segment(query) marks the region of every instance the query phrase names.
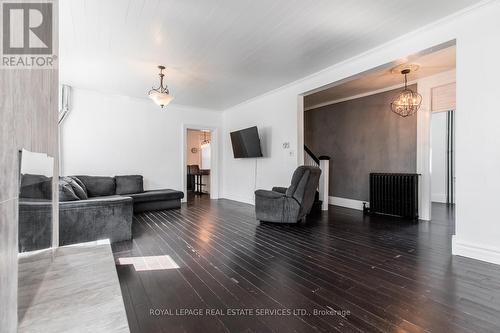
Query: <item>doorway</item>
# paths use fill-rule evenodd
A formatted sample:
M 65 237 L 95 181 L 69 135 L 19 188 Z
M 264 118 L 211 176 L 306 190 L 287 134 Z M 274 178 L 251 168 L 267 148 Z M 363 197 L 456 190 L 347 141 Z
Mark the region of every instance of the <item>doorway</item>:
M 455 110 L 451 110 L 440 112 L 431 112 L 430 140 L 431 168 L 430 176 L 431 184 L 431 211 L 432 219 L 435 220 L 444 214 L 453 216 L 455 203 Z
M 405 131 L 399 124 L 392 126 L 390 131 L 383 133 L 393 136 L 398 133 L 403 133 L 403 140 L 412 139 L 411 146 L 407 143 L 406 147 L 413 149 L 411 155 L 407 160 L 410 164 L 392 163 L 395 159 L 387 157 L 385 161 L 391 161 L 390 166 L 382 168 L 385 172 L 406 172 L 419 174 L 419 187 L 418 214 L 420 220 L 431 221 L 431 169 L 430 136 L 431 117 L 433 112 L 443 112 L 456 109 L 455 87 L 456 77 L 456 42 L 452 40 L 408 56 L 353 75 L 303 93 L 298 96 L 298 142 L 300 146 L 315 138 L 308 137 L 312 132 L 305 129 L 306 114 L 310 112 L 323 112 L 336 106 L 345 107 L 349 101 L 366 99 L 378 95 L 389 93 L 394 89 L 394 95 L 403 87 L 398 70 L 402 65 L 417 68 L 410 77 L 409 86 L 422 96 L 421 106 L 416 115 L 401 120 L 406 124 L 416 120 L 416 124 L 412 124 L 412 128 Z M 312 151 L 320 149 L 322 154 L 334 156 L 330 165 L 336 171 L 330 181 L 331 201 L 338 205 L 361 210 L 369 198 L 367 191 L 369 173 L 382 171 L 380 164 L 375 165 L 368 170 L 363 170 L 363 174 L 349 183 L 362 185 L 360 181 L 365 182 L 364 192 L 349 193 L 353 186 L 340 187 L 339 182 L 345 182 L 346 177 L 342 177 L 341 172 L 348 175 L 353 172 L 352 168 L 339 168 L 345 149 L 339 152 L 323 150 L 323 147 L 316 148 L 311 142 Z M 384 106 L 383 111 L 375 120 L 380 121 L 384 120 L 384 116 L 391 117 L 389 105 L 391 101 L 385 101 L 379 104 Z M 352 147 L 351 142 L 357 142 L 361 136 L 355 136 L 347 143 L 337 147 Z M 399 138 L 392 139 L 388 142 L 398 142 L 397 149 L 387 150 L 393 153 L 402 148 Z M 324 121 L 317 121 L 312 128 L 324 128 Z M 322 145 L 326 142 L 321 137 L 315 141 Z M 454 182 L 453 191 L 448 191 L 455 201 Z M 381 144 L 368 152 L 379 151 Z M 356 125 L 363 125 L 367 123 L 358 121 Z M 327 129 L 324 137 L 332 132 Z M 372 161 L 378 162 L 379 154 Z M 358 108 L 365 111 L 366 105 Z M 449 163 L 455 171 L 454 164 Z M 396 127 L 400 132 L 394 131 Z M 416 130 L 416 140 L 414 135 Z M 365 149 L 365 144 L 361 148 Z
M 205 197 L 209 198 L 211 196 L 212 170 L 213 169 L 212 162 L 212 149 L 213 135 L 211 129 L 186 128 L 185 163 L 186 176 L 185 180 L 186 198 L 188 202 L 195 202 L 197 198 Z

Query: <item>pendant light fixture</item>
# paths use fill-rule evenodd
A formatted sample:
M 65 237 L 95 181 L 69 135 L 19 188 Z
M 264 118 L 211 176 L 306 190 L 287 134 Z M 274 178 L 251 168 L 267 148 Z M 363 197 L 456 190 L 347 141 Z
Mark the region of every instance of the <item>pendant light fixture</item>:
M 162 108 L 170 103 L 173 99 L 169 92 L 168 87 L 166 84 L 164 87 L 163 81 L 165 74 L 163 74 L 163 70 L 165 70 L 165 66 L 159 65 L 158 67 L 160 70 L 159 76 L 160 78 L 160 86 L 157 88 L 153 88 L 148 92 L 148 96 L 158 105 Z
M 403 69 L 400 73 L 404 76 L 405 84 L 404 89 L 394 99 L 391 104 L 391 110 L 395 113 L 402 117 L 410 116 L 416 113 L 420 107 L 422 100 L 422 96 L 407 87 L 407 76 L 412 70 L 408 67 Z
M 207 131 L 203 130 L 204 134 L 203 135 L 204 138 L 200 145 L 202 147 L 200 148 L 204 148 L 210 145 L 210 140 L 206 138 L 208 137 L 206 135 Z

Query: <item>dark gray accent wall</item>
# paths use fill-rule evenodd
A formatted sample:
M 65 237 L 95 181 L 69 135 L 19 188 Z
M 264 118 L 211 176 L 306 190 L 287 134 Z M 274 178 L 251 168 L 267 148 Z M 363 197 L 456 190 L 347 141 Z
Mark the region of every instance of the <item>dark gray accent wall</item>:
M 305 136 L 305 144 L 317 155 L 327 155 L 331 157 L 330 166 L 330 184 L 329 195 L 338 197 L 365 201 L 369 201 L 369 172 L 409 172 L 414 173 L 416 169 L 416 154 L 417 120 L 416 115 L 406 118 L 402 118 L 390 111 L 390 104 L 392 99 L 401 89 L 389 91 L 338 103 L 306 111 L 304 116 Z M 412 85 L 410 89 L 417 90 L 416 85 Z

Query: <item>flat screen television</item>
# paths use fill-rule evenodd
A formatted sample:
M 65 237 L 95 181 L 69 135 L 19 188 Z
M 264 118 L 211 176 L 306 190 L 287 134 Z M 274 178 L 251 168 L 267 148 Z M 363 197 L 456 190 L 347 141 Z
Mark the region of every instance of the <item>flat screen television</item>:
M 257 127 L 255 126 L 249 128 L 236 131 L 230 133 L 231 140 L 233 149 L 234 158 L 249 158 L 262 157 L 262 154 L 259 136 Z

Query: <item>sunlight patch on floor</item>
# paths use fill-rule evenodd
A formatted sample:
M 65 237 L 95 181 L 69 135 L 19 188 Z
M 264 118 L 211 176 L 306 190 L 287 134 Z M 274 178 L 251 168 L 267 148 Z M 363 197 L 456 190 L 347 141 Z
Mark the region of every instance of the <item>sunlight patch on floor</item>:
M 133 265 L 135 270 L 138 271 L 166 270 L 169 269 L 178 269 L 179 267 L 175 261 L 168 255 L 162 255 L 160 256 L 152 256 L 132 257 L 118 258 L 116 262 L 118 266 L 119 265 Z

